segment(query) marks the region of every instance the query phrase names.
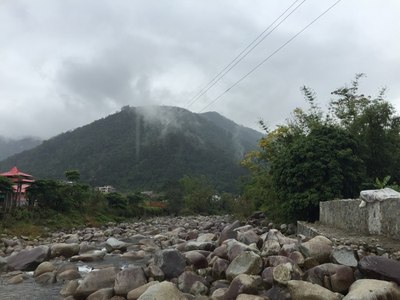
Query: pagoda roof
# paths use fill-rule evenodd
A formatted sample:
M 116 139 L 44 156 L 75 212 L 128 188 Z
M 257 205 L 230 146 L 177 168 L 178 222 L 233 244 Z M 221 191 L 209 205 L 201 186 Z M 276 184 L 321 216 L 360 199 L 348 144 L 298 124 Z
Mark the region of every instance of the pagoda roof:
M 0 174 L 0 176 L 8 177 L 12 177 L 21 176 L 26 177 L 33 178 L 33 176 L 29 174 L 19 171 L 17 167 L 15 165 L 10 171 L 6 172 Z

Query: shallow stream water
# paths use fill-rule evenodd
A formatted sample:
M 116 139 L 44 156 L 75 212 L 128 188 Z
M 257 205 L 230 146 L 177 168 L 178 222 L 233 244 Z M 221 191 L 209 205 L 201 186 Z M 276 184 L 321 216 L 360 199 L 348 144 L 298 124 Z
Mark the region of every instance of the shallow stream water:
M 0 277 L 0 300 L 52 300 L 65 299 L 59 294 L 65 282 L 59 282 L 52 284 L 43 285 L 36 283 L 32 276 L 33 272 L 26 272 L 29 278 L 18 284 L 8 284 L 6 278 Z M 116 267 L 123 269 L 129 266 L 140 266 L 144 267 L 149 257 L 138 260 L 124 259 L 117 255 L 106 255 L 102 261 L 91 262 L 89 263 L 76 262 L 75 264 L 79 269 L 79 271 L 82 275 L 82 277 L 93 268 L 97 266 L 109 266 L 113 265 Z

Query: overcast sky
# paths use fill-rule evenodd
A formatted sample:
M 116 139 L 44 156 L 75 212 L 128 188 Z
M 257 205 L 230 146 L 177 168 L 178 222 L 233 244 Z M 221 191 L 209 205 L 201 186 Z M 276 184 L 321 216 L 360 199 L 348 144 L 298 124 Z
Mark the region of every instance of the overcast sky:
M 0 0 L 0 135 L 15 137 L 30 135 L 46 138 L 91 122 L 120 110 L 123 105 L 138 106 L 159 104 L 185 107 L 192 97 L 282 13 L 294 0 L 117 0 Z M 253 73 L 205 110 L 216 111 L 240 124 L 255 128 L 260 117 L 271 126 L 284 122 L 294 108 L 305 104 L 300 88 L 303 84 L 314 89 L 324 108 L 331 98 L 330 92 L 350 82 L 356 73 L 364 72 L 368 76 L 362 80 L 361 88 L 364 93 L 374 95 L 384 86 L 388 88 L 387 99 L 400 109 L 400 0 L 342 0 L 341 2 Z M 198 112 L 335 2 L 330 0 L 307 0 L 232 71 L 188 109 Z

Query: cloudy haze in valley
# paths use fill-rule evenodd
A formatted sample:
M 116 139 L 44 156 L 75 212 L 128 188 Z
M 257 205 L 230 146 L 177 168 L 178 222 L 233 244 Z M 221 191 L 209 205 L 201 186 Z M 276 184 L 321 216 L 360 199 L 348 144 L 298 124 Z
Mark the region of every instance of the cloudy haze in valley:
M 1 121 L 0 136 L 19 137 L 30 135 L 46 138 L 86 124 L 120 110 L 122 106 L 166 105 L 181 106 L 194 112 L 216 111 L 240 124 L 258 129 L 257 121 L 262 118 L 271 127 L 285 121 L 295 107 L 305 105 L 300 89 L 302 85 L 310 86 L 317 93 L 321 106 L 325 108 L 331 97 L 330 92 L 350 82 L 356 73 L 364 73 L 368 76 L 361 80 L 361 91 L 375 96 L 382 87 L 388 87 L 386 98 L 400 110 L 400 39 L 399 0 L 377 1 L 343 0 L 292 41 L 267 60 L 263 65 L 217 100 L 213 101 L 262 61 L 267 58 L 336 1 L 310 0 L 306 1 L 184 0 L 157 1 L 153 0 L 134 1 L 122 0 L 75 0 L 65 1 L 43 0 L 0 0 L 0 7 L 0 117 Z M 211 89 L 188 107 L 189 100 L 293 3 L 292 9 L 299 7 L 246 57 Z

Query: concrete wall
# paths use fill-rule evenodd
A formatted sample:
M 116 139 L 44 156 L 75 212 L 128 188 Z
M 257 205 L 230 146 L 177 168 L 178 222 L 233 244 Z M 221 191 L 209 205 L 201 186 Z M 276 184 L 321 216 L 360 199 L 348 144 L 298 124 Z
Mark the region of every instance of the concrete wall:
M 320 222 L 335 227 L 367 234 L 379 234 L 388 236 L 393 238 L 400 239 L 400 200 L 386 200 L 381 202 L 367 203 L 366 207 L 360 208 L 361 199 L 346 199 L 344 200 L 336 200 L 324 202 L 320 202 Z

